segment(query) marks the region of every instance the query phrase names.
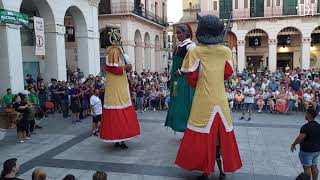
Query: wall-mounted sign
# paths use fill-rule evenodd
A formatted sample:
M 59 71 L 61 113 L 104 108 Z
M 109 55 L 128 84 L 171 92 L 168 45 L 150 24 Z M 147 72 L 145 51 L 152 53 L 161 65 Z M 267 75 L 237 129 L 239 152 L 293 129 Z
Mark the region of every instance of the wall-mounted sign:
M 0 24 L 11 24 L 18 25 L 29 26 L 29 16 L 26 14 L 13 11 L 11 11 L 0 9 Z
M 34 28 L 35 32 L 36 46 L 35 55 L 40 55 L 44 56 L 45 54 L 45 44 L 44 27 L 44 22 L 43 18 L 38 17 L 34 16 Z

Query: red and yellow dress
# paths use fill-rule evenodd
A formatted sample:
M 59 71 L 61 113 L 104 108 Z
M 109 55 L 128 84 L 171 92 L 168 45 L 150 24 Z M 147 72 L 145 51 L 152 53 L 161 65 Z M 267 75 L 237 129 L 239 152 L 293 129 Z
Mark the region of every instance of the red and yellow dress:
M 107 72 L 105 84 L 105 93 L 103 111 L 101 124 L 100 129 L 100 138 L 106 142 L 119 142 L 127 140 L 135 136 L 140 135 L 140 129 L 136 113 L 133 106 L 131 101 L 128 82 L 127 75 L 124 69 L 125 61 L 125 57 L 119 47 L 115 46 L 108 47 L 107 53 L 106 72 Z
M 224 85 L 224 80 L 228 78 L 233 73 L 232 66 L 228 61 L 232 59 L 232 53 L 230 49 L 222 45 L 201 45 L 189 51 L 184 61 L 182 67 L 182 71 L 186 72 L 190 85 L 196 87 L 195 95 L 193 99 L 191 111 L 188 122 L 187 128 L 183 137 L 176 159 L 176 164 L 181 167 L 188 170 L 199 170 L 210 176 L 214 169 L 216 158 L 216 148 L 218 137 L 219 137 L 223 167 L 225 172 L 233 172 L 241 168 L 242 164 L 233 128 L 233 124 Z

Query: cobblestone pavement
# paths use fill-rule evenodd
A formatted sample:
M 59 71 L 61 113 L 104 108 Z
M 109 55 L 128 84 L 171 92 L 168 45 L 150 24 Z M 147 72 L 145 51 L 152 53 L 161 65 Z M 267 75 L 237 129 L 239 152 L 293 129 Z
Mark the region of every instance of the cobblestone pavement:
M 39 167 L 43 167 L 48 172 L 49 180 L 60 180 L 67 174 L 73 174 L 80 180 L 89 180 L 96 169 L 108 172 L 108 179 L 115 180 L 171 180 L 186 179 L 190 180 L 199 175 L 199 172 L 188 172 L 176 166 L 174 162 L 182 134 L 178 133 L 176 134 L 164 126 L 166 112 L 146 112 L 142 114 L 138 114 L 142 132 L 142 135 L 129 141 L 129 149 L 120 151 L 113 148 L 113 145 L 104 143 L 97 138 L 90 135 L 91 118 L 89 118 L 80 123 L 72 124 L 70 119 L 63 119 L 59 113 L 42 120 L 43 129 L 37 130 L 37 134 L 32 137 L 32 139 L 24 143 L 18 143 L 16 137 L 15 130 L 10 130 L 3 141 L 0 141 L 0 162 L 12 157 L 17 157 L 21 166 L 20 177 L 27 180 L 31 179 L 31 174 L 34 168 Z M 289 149 L 293 140 L 299 132 L 300 127 L 304 122 L 303 114 L 297 113 L 290 115 L 260 114 L 255 114 L 252 121 L 248 122 L 239 120 L 239 114 L 233 113 L 234 125 L 243 165 L 242 169 L 232 174 L 228 174 L 227 179 L 240 180 L 292 180 L 296 175 L 302 171 L 297 154 L 297 152 L 291 153 Z M 217 179 L 216 172 L 210 179 Z

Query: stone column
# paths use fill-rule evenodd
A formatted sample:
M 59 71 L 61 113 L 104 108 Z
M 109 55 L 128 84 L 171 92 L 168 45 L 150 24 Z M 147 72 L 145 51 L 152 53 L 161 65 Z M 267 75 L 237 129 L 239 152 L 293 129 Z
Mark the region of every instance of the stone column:
M 14 94 L 20 92 L 24 89 L 24 80 L 23 71 L 22 54 L 21 41 L 20 30 L 20 26 L 10 25 L 0 25 L 0 64 L 1 62 L 0 69 L 0 94 L 6 93 L 6 88 L 11 88 Z
M 238 72 L 242 72 L 245 67 L 246 60 L 245 51 L 245 40 L 238 40 L 237 43 L 238 52 L 237 67 Z
M 89 0 L 89 5 L 91 6 L 92 16 L 92 28 L 90 37 L 91 37 L 90 47 L 92 50 L 90 56 L 90 63 L 93 63 L 94 66 L 91 73 L 95 75 L 99 74 L 101 70 L 100 63 L 100 36 L 98 24 L 98 8 L 100 0 Z
M 311 42 L 311 38 L 309 37 L 304 37 L 303 39 L 302 37 L 301 56 L 301 68 L 304 69 L 309 69 L 310 67 L 310 52 Z
M 136 43 L 135 48 L 135 70 L 139 73 L 141 73 L 143 69 L 144 65 L 144 51 L 143 53 L 144 46 L 142 42 L 138 42 L 140 43 Z
M 155 71 L 158 72 L 160 71 L 161 67 L 160 68 L 161 64 L 160 60 L 161 58 L 160 59 L 161 53 L 161 49 L 160 44 L 156 44 L 155 47 Z
M 149 47 L 151 47 L 150 51 L 151 57 L 150 61 L 151 63 L 150 62 L 151 70 L 150 68 L 151 72 L 155 72 L 156 70 L 156 60 L 155 45 L 154 44 L 150 44 L 152 45 Z
M 145 58 L 144 56 L 145 62 L 145 69 L 147 70 L 151 70 L 151 45 L 149 42 L 147 45 L 146 43 L 145 50 Z
M 277 49 L 278 43 L 277 39 L 269 39 L 268 44 L 269 42 L 269 54 L 268 63 L 268 67 L 271 72 L 275 72 L 277 68 Z
M 55 78 L 62 81 L 67 79 L 66 68 L 66 64 L 65 43 L 65 29 L 64 25 L 60 24 L 56 24 L 46 25 L 45 28 L 46 53 L 44 60 L 45 62 L 45 72 L 43 76 L 44 76 L 45 80 L 50 80 L 51 78 Z

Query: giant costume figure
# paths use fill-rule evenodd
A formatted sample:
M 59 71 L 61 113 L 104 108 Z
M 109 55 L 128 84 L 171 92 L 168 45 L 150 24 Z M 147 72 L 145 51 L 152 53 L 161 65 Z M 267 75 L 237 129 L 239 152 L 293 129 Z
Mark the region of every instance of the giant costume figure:
M 107 49 L 106 72 L 107 72 L 105 84 L 105 93 L 102 120 L 100 128 L 100 138 L 106 142 L 116 142 L 116 147 L 128 148 L 124 142 L 124 141 L 129 139 L 140 134 L 140 128 L 138 123 L 137 116 L 132 103 L 130 96 L 128 81 L 126 71 L 131 71 L 132 66 L 128 64 L 128 57 L 123 51 L 121 47 L 121 35 L 113 31 L 110 34 L 110 40 L 113 44 Z
M 191 41 L 192 37 L 192 30 L 189 24 L 180 24 L 177 28 L 177 32 L 176 32 L 178 40 L 181 42 L 174 51 L 172 68 L 171 72 L 170 89 L 170 97 L 169 108 L 165 124 L 165 126 L 171 127 L 174 131 L 183 132 L 185 131 L 187 125 L 187 121 L 189 116 L 193 97 L 195 89 L 189 85 L 186 77 L 181 70 L 182 62 L 188 51 L 195 47 L 195 43 Z
M 182 71 L 187 73 L 189 83 L 196 88 L 195 95 L 193 99 L 191 111 L 187 127 L 178 152 L 176 160 L 176 164 L 185 169 L 190 170 L 198 170 L 205 173 L 204 178 L 208 178 L 214 170 L 215 162 L 221 155 L 222 159 L 223 168 L 225 172 L 233 172 L 242 167 L 242 165 L 234 132 L 232 120 L 224 85 L 224 80 L 232 75 L 232 65 L 229 61 L 232 57 L 232 51 L 227 47 L 220 44 L 224 42 L 224 25 L 217 16 L 205 16 L 200 18 L 196 35 L 200 45 L 191 50 L 187 55 L 182 66 Z

